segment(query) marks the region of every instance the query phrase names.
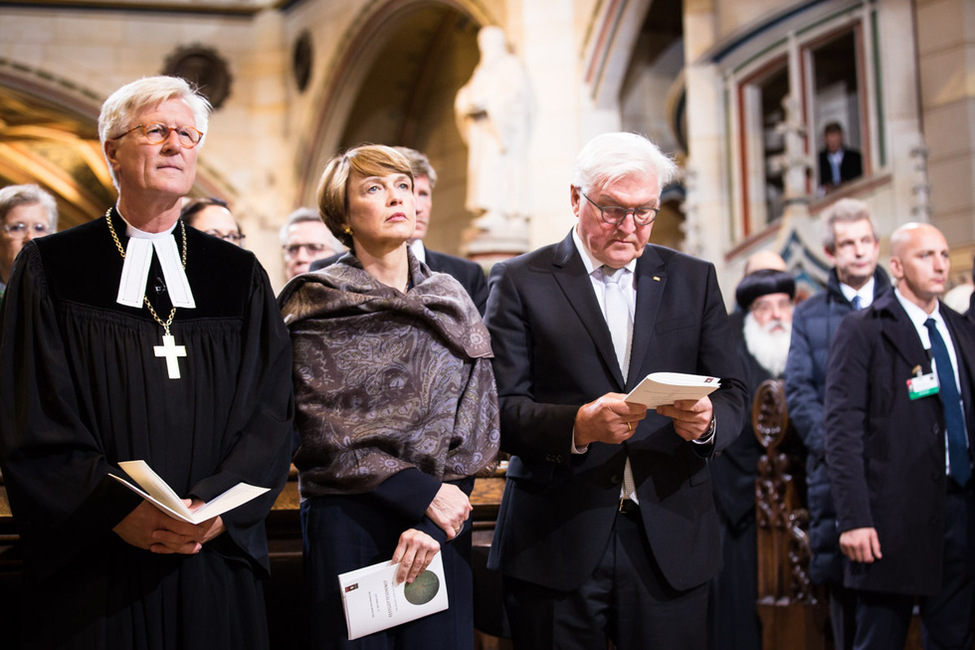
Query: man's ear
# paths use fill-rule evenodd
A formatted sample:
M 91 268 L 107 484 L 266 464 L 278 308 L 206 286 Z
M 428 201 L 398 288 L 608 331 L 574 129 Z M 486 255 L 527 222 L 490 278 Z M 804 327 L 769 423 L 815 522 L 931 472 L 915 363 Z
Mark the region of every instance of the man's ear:
M 578 219 L 582 198 L 581 194 L 581 189 L 574 186 L 570 185 L 570 201 L 573 212 Z
M 110 167 L 117 172 L 118 158 L 117 159 L 118 144 L 115 140 L 107 139 L 104 144 L 104 151 Z
M 903 276 L 903 268 L 900 258 L 891 256 L 888 262 L 890 271 L 895 280 L 900 280 Z

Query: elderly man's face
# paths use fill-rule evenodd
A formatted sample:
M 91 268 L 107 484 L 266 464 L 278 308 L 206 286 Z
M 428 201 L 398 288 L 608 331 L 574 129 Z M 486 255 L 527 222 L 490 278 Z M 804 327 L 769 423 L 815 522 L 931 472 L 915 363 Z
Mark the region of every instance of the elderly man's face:
M 36 237 L 49 233 L 48 227 L 50 222 L 47 210 L 40 204 L 21 204 L 9 210 L 3 220 L 4 228 L 0 229 L 0 268 L 5 276 L 12 267 L 15 259 L 25 243 Z M 13 232 L 7 232 L 7 227 L 16 227 Z M 9 281 L 9 277 L 2 277 L 3 282 Z
M 289 226 L 287 233 L 287 240 L 283 247 L 287 275 L 289 279 L 308 271 L 311 264 L 315 260 L 329 257 L 338 251 L 331 249 L 328 228 L 322 221 L 301 221 Z
M 768 331 L 774 331 L 778 329 L 787 330 L 787 325 L 791 325 L 793 313 L 793 302 L 787 293 L 774 293 L 764 295 L 755 299 L 750 307 L 750 311 L 759 325 Z
M 120 195 L 161 195 L 181 197 L 189 192 L 194 182 L 198 147 L 185 148 L 179 144 L 177 133 L 173 132 L 162 143 L 150 144 L 141 131 L 135 130 L 120 138 L 107 140 L 105 144 L 107 154 L 118 179 Z M 192 111 L 183 100 L 172 99 L 143 110 L 124 126 L 126 131 L 140 125 L 162 124 L 170 127 L 185 126 L 195 127 L 195 119 Z
M 657 176 L 654 172 L 635 172 L 611 184 L 593 187 L 588 194 L 590 201 L 585 198 L 579 188 L 571 187 L 572 209 L 577 218 L 577 233 L 595 259 L 611 268 L 621 268 L 642 254 L 651 234 L 653 223 L 641 226 L 636 224 L 632 214 L 627 214 L 621 223 L 613 225 L 602 220 L 600 210 L 592 202 L 602 206 L 619 206 L 627 208 L 659 207 L 660 188 Z

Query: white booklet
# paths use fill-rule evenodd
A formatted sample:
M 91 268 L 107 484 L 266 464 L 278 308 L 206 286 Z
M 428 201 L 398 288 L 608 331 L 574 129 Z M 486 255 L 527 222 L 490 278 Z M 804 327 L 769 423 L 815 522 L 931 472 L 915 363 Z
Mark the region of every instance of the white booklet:
M 441 553 L 438 552 L 428 567 L 411 583 L 396 583 L 395 576 L 400 565 L 387 561 L 338 575 L 339 585 L 346 617 L 349 639 L 352 640 L 444 610 L 448 608 L 448 598 Z
M 174 518 L 193 524 L 198 524 L 229 511 L 267 492 L 269 488 L 259 487 L 244 483 L 240 483 L 214 498 L 195 511 L 191 511 L 169 485 L 151 469 L 144 460 L 120 461 L 119 465 L 141 488 L 114 474 L 109 475 Z
M 700 375 L 672 372 L 656 372 L 648 375 L 626 396 L 625 401 L 646 406 L 648 408 L 655 408 L 661 405 L 670 405 L 679 400 L 698 400 L 714 391 L 721 385 L 718 378 Z

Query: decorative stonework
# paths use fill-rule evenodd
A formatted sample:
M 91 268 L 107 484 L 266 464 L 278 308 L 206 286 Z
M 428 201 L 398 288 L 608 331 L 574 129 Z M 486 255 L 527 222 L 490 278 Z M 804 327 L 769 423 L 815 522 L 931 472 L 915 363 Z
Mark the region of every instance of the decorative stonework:
M 166 59 L 163 74 L 181 77 L 196 85 L 204 96 L 208 99 L 215 110 L 221 107 L 230 94 L 231 77 L 228 65 L 215 49 L 198 45 L 179 48 Z

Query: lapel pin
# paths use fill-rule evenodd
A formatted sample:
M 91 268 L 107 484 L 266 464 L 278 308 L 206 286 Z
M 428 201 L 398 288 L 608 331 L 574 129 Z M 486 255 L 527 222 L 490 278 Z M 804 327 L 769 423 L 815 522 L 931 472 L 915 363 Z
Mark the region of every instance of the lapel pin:
M 660 282 L 660 277 L 658 276 L 653 276 L 653 280 L 656 281 Z

